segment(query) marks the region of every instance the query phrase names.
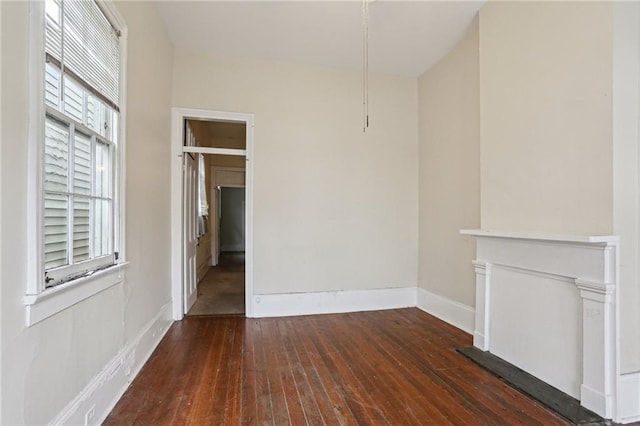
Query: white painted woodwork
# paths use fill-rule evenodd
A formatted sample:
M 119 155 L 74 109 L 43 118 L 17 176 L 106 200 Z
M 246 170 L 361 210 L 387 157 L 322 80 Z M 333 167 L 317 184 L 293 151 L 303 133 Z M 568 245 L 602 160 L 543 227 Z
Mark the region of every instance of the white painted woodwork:
M 297 293 L 270 294 L 256 295 L 252 298 L 252 317 L 272 317 L 306 315 L 369 311 L 403 308 L 416 306 L 416 287 L 405 287 L 403 288 L 395 288 L 364 290 L 336 291 Z
M 90 275 L 61 284 L 45 292 L 35 295 L 27 295 L 23 298 L 26 309 L 26 322 L 29 327 L 56 314 L 59 312 L 115 285 L 123 283 L 125 276 L 125 269 L 129 266 L 129 262 L 122 262 L 110 267 L 96 272 Z
M 215 185 L 212 186 L 211 209 L 212 214 L 211 219 L 211 232 L 212 232 L 210 244 L 211 244 L 211 265 L 214 266 L 218 265 L 220 252 L 220 217 L 221 195 L 220 189 Z
M 417 307 L 422 310 L 470 334 L 473 334 L 475 312 L 474 308 L 418 287 L 417 290 Z
M 184 147 L 183 138 L 185 128 L 184 124 L 187 119 L 222 121 L 242 123 L 246 126 L 246 148 L 245 152 L 246 162 L 245 177 L 246 199 L 245 230 L 246 234 L 245 255 L 245 312 L 247 317 L 252 317 L 253 277 L 253 133 L 254 115 L 248 114 L 174 107 L 172 111 L 172 144 L 171 183 L 171 274 L 173 309 L 173 320 L 181 320 L 185 313 L 185 286 L 183 282 L 183 213 L 183 177 L 182 170 L 183 158 L 187 151 L 194 153 L 215 153 L 216 148 L 192 147 Z M 235 152 L 244 150 L 229 150 Z
M 184 300 L 184 313 L 188 312 L 197 299 L 197 214 L 197 169 L 196 160 L 190 155 L 184 155 L 183 188 L 183 195 L 184 199 L 183 208 L 183 233 L 184 243 L 183 247 L 184 255 L 183 266 Z
M 81 392 L 66 405 L 50 423 L 52 425 L 80 425 L 85 424 L 85 415 L 92 407 L 96 413 L 93 421 L 87 424 L 96 425 L 102 424 L 149 358 L 168 330 L 172 323 L 171 312 L 171 303 L 166 303 L 153 318 L 142 327 L 140 332 L 117 353 L 106 365 L 101 372 L 91 379 Z
M 618 401 L 617 405 L 618 409 L 616 417 L 616 422 L 625 423 L 640 422 L 640 372 L 620 375 L 618 387 Z
M 493 353 L 563 391 L 579 399 L 583 406 L 607 418 L 615 417 L 616 380 L 618 376 L 617 355 L 616 289 L 618 284 L 618 236 L 572 236 L 493 232 L 477 230 L 461 230 L 462 234 L 477 237 L 477 259 L 474 263 L 476 274 L 476 321 L 474 333 L 474 346 Z
M 183 147 L 183 152 L 197 153 L 208 154 L 225 155 L 238 156 L 246 156 L 246 150 L 239 149 L 219 148 L 207 147 L 191 145 L 193 146 L 188 145 Z
M 183 151 L 188 149 L 191 147 L 196 147 L 197 144 L 195 136 L 193 131 L 189 123 L 190 122 L 186 122 L 185 127 L 185 135 L 184 146 Z M 184 151 L 187 152 L 189 151 Z

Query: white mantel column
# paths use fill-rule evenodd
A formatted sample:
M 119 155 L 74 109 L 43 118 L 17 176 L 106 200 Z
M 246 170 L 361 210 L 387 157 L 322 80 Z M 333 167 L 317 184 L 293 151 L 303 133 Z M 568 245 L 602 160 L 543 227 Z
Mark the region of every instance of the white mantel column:
M 580 392 L 581 405 L 597 413 L 603 413 L 603 417 L 612 418 L 612 399 L 615 385 L 614 364 L 614 354 L 613 350 L 615 343 L 614 336 L 615 328 L 614 293 L 615 285 L 576 279 L 576 285 L 580 291 L 582 300 L 583 338 L 583 374 Z
M 476 296 L 475 323 L 473 339 L 473 345 L 478 348 L 484 351 L 489 351 L 490 328 L 490 281 L 491 265 L 483 261 L 473 261 L 476 275 Z

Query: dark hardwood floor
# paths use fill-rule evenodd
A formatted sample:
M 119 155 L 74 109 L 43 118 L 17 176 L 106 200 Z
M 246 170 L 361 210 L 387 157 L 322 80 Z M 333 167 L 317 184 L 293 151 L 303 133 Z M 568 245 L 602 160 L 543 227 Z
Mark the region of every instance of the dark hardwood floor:
M 139 375 L 105 421 L 105 425 L 234 425 L 238 424 L 255 425 L 430 425 L 434 424 L 477 425 L 560 425 L 568 423 L 538 403 L 513 389 L 454 350 L 471 344 L 471 336 L 415 308 L 385 311 L 267 319 L 249 319 L 238 317 L 193 317 L 174 324 Z

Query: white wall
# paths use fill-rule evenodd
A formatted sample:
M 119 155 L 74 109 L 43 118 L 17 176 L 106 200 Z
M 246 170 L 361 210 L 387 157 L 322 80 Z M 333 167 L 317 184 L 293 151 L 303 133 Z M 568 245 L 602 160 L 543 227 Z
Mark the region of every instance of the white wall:
M 481 221 L 484 229 L 572 234 L 609 234 L 613 232 L 612 113 L 612 3 L 604 2 L 489 2 L 480 10 L 480 99 L 481 121 Z
M 627 373 L 640 370 L 640 295 L 638 277 L 638 106 L 639 16 L 637 3 L 589 2 L 490 2 L 480 11 L 481 208 L 481 228 L 489 230 L 587 235 L 616 234 L 621 236 L 620 317 L 621 371 Z
M 168 38 L 152 3 L 119 3 L 118 7 L 129 27 L 127 145 L 126 252 L 131 265 L 126 272 L 126 281 L 73 306 L 31 327 L 26 328 L 24 298 L 28 268 L 26 238 L 28 89 L 28 24 L 29 2 L 2 2 L 2 169 L 2 261 L 7 266 L 1 270 L 2 294 L 1 306 L 2 328 L 2 424 L 43 424 L 52 421 L 142 329 L 170 299 L 169 178 L 170 98 L 172 51 Z
M 475 240 L 459 235 L 459 230 L 478 228 L 480 224 L 480 149 L 479 132 L 478 23 L 476 19 L 463 40 L 438 63 L 419 78 L 420 159 L 419 184 L 420 210 L 419 273 L 419 287 L 467 306 L 475 306 L 475 277 L 472 262 L 475 257 Z
M 174 107 L 197 108 L 255 114 L 254 153 L 254 293 L 259 294 L 367 289 L 415 286 L 417 281 L 417 80 L 412 78 L 372 75 L 370 81 L 370 127 L 365 135 L 362 131 L 362 89 L 360 72 L 293 64 L 219 57 L 185 51 L 176 51 L 174 59 L 173 100 Z
M 127 273 L 125 330 L 127 339 L 132 338 L 144 324 L 157 313 L 159 307 L 170 301 L 171 294 L 170 281 L 170 154 L 171 88 L 173 49 L 161 19 L 153 3 L 121 1 L 117 4 L 129 26 L 127 147 L 127 175 L 126 179 L 127 211 L 126 217 L 127 235 L 127 259 L 132 263 Z

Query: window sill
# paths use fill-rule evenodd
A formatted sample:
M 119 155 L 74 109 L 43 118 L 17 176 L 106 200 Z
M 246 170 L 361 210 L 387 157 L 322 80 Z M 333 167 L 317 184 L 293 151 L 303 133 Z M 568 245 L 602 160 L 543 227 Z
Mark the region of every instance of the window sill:
M 31 326 L 84 300 L 117 284 L 121 283 L 124 279 L 124 270 L 128 266 L 128 262 L 124 262 L 97 272 L 90 276 L 80 278 L 46 290 L 39 294 L 25 296 L 24 301 L 26 308 L 26 316 L 27 326 Z

